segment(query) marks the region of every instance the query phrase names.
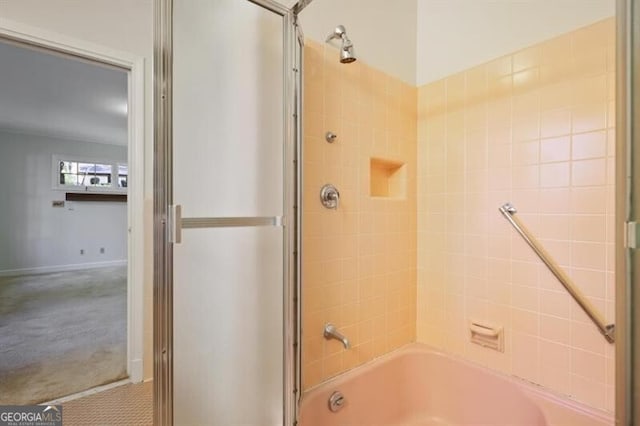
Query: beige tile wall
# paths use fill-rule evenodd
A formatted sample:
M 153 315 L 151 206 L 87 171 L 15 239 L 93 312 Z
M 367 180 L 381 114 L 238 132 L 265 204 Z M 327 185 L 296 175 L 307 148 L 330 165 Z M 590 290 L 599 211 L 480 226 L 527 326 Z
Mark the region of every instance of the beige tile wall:
M 499 205 L 510 200 L 518 209 L 520 217 L 611 323 L 614 319 L 614 255 L 613 242 L 614 192 L 614 19 L 608 19 L 419 88 L 418 113 L 418 280 L 417 334 L 418 340 L 547 387 L 599 408 L 613 411 L 614 391 L 614 352 L 572 299 L 498 212 Z M 488 321 L 505 327 L 506 347 L 504 354 L 469 344 L 468 323 L 472 319 Z
M 415 340 L 416 282 L 416 119 L 417 89 L 368 66 L 361 61 L 346 65 L 339 63 L 337 49 L 308 40 L 305 47 L 304 79 L 305 99 L 304 121 L 303 350 L 303 384 L 306 389 L 328 378 Z M 405 195 L 397 198 L 371 198 L 369 169 L 372 157 L 405 164 Z M 324 209 L 319 200 L 320 187 L 326 183 L 333 183 L 341 193 L 340 206 L 337 211 Z M 325 340 L 322 335 L 323 325 L 331 321 L 351 340 L 352 348 L 345 351 L 339 342 Z M 337 141 L 330 145 L 323 137 L 328 130 L 338 134 Z

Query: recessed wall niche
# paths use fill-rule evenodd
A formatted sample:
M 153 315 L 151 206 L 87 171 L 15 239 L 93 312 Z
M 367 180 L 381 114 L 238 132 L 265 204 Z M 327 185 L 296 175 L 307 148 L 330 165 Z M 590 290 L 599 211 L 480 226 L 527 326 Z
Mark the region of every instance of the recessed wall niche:
M 370 158 L 370 196 L 374 197 L 395 198 L 402 199 L 406 198 L 407 175 L 405 163 L 386 159 L 376 158 Z

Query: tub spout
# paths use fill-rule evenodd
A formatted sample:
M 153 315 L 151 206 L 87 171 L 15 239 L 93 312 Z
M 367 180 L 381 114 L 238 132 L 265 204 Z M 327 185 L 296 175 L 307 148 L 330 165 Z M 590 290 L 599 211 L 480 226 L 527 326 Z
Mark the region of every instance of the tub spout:
M 344 335 L 340 333 L 334 325 L 330 323 L 327 323 L 324 328 L 324 337 L 327 339 L 335 339 L 341 341 L 345 349 L 350 349 L 350 344 L 348 339 Z

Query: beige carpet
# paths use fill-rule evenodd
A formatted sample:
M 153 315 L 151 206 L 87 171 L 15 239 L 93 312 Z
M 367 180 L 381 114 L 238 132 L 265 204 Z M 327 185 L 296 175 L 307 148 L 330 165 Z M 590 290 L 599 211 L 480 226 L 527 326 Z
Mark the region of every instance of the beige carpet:
M 0 277 L 0 405 L 36 403 L 51 400 L 85 390 L 126 377 L 126 266 L 78 271 L 10 277 Z
M 151 381 L 146 383 L 125 385 L 74 400 L 63 404 L 63 422 L 65 426 L 153 426 L 153 385 Z

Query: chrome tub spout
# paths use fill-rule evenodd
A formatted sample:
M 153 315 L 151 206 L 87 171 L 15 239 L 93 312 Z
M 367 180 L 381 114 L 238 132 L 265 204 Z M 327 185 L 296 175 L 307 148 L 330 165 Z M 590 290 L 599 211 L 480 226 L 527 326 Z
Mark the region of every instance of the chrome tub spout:
M 330 323 L 327 323 L 324 328 L 324 337 L 327 339 L 335 339 L 341 341 L 345 349 L 350 349 L 350 345 L 349 341 L 346 336 L 340 333 L 334 325 Z

